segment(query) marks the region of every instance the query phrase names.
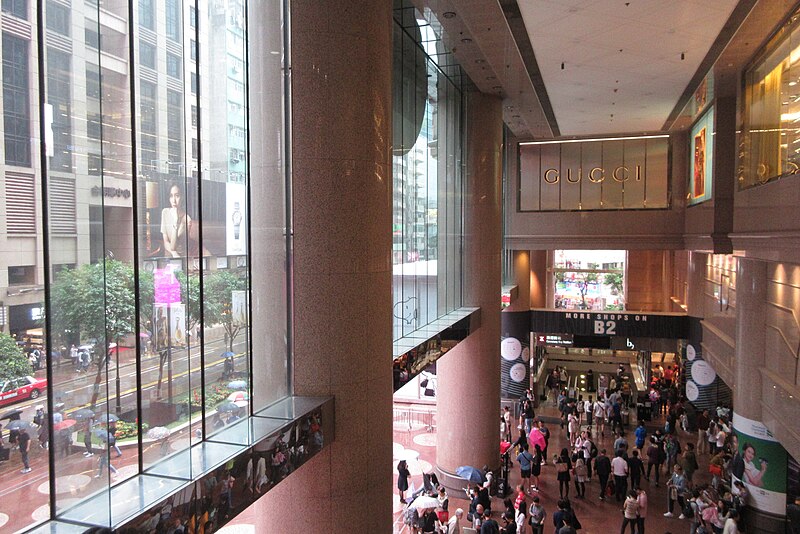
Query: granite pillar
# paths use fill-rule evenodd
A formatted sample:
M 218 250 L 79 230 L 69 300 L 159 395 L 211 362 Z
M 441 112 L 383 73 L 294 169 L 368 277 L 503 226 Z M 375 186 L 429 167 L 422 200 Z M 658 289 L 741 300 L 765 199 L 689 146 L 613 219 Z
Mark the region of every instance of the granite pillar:
M 513 283 L 518 287 L 517 296 L 506 309 L 508 311 L 526 311 L 530 309 L 530 288 L 531 276 L 530 255 L 529 251 L 517 250 L 513 250 L 512 255 Z
M 738 258 L 736 289 L 736 338 L 734 372 L 736 380 L 731 384 L 735 412 L 740 415 L 756 421 L 762 421 L 761 399 L 762 387 L 760 369 L 765 366 L 766 350 L 766 329 L 765 318 L 767 311 L 767 270 L 765 262 L 746 258 Z
M 392 178 L 391 155 L 392 3 L 366 0 L 321 2 L 296 0 L 291 3 L 292 66 L 292 182 L 294 235 L 293 294 L 294 308 L 292 372 L 293 390 L 296 395 L 335 395 L 336 438 L 332 444 L 259 501 L 255 515 L 264 519 L 263 531 L 346 533 L 392 531 L 392 375 L 391 218 Z
M 547 259 L 547 250 L 534 250 L 530 252 L 530 308 L 542 308 L 547 307 L 547 290 L 548 286 Z
M 464 207 L 465 232 L 464 243 L 464 305 L 481 307 L 480 327 L 464 341 L 446 354 L 437 364 L 438 385 L 437 396 L 437 462 L 442 481 L 450 487 L 461 489 L 465 482 L 451 478 L 457 467 L 463 465 L 498 467 L 500 386 L 500 312 L 502 221 L 501 170 L 502 126 L 502 100 L 497 97 L 474 92 L 467 95 L 467 126 L 466 177 Z
M 700 252 L 693 251 L 688 254 L 687 279 L 688 289 L 686 299 L 687 312 L 690 317 L 696 317 L 701 319 L 705 316 L 704 307 L 704 294 L 708 255 Z

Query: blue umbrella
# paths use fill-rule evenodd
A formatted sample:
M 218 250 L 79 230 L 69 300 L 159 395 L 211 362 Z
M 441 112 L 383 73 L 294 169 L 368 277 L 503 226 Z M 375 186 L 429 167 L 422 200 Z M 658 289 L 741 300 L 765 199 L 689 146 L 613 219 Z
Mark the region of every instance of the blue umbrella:
M 109 441 L 109 433 L 107 430 L 103 429 L 97 429 L 93 432 L 97 437 L 103 441 Z
M 457 468 L 456 473 L 459 477 L 466 479 L 467 481 L 480 484 L 480 483 L 484 482 L 484 476 L 481 470 L 471 466 L 461 466 Z
M 220 357 L 225 359 L 227 358 L 234 357 L 235 355 L 233 352 L 227 351 L 220 355 Z

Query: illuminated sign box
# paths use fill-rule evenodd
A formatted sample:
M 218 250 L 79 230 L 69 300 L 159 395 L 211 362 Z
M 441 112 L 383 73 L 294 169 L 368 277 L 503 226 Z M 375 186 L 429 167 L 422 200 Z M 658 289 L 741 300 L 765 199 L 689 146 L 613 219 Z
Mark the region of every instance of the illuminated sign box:
M 519 144 L 519 211 L 621 210 L 626 209 L 664 209 L 669 207 L 669 137 L 664 135 L 568 141 L 556 141 L 523 143 Z

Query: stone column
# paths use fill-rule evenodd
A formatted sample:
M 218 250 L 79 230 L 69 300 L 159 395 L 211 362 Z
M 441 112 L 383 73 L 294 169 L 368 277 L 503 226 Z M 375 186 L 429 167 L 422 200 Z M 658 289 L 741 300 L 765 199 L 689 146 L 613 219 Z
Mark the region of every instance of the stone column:
M 547 290 L 548 284 L 547 261 L 547 250 L 535 250 L 530 252 L 530 306 L 533 308 L 542 308 L 547 307 Z
M 291 4 L 292 44 L 292 161 L 294 240 L 293 388 L 296 395 L 335 395 L 335 441 L 258 502 L 254 515 L 264 522 L 256 531 L 286 531 L 331 533 L 390 532 L 392 521 L 392 372 L 391 224 L 392 172 L 390 152 L 392 109 L 392 3 L 367 0 L 325 3 L 296 0 Z
M 735 380 L 732 385 L 734 409 L 740 415 L 756 421 L 762 421 L 761 399 L 762 385 L 760 370 L 765 365 L 766 349 L 766 328 L 765 323 L 767 292 L 767 273 L 766 262 L 739 257 L 737 270 L 736 289 L 736 341 L 734 366 Z
M 464 246 L 464 305 L 481 307 L 480 327 L 437 362 L 438 387 L 437 392 L 437 462 L 442 481 L 453 488 L 461 489 L 464 483 L 448 477 L 461 465 L 499 467 L 499 430 L 500 314 L 502 223 L 501 167 L 502 123 L 502 101 L 497 97 L 474 92 L 467 95 L 467 165 L 464 206 L 465 229 Z
M 688 257 L 687 277 L 688 287 L 686 300 L 687 312 L 690 317 L 704 318 L 704 296 L 705 280 L 707 265 L 707 254 L 694 251 L 690 251 Z
M 514 299 L 506 309 L 508 311 L 528 311 L 530 308 L 530 296 L 531 268 L 529 251 L 513 250 L 512 256 L 513 280 L 518 289 L 518 294 L 516 299 Z

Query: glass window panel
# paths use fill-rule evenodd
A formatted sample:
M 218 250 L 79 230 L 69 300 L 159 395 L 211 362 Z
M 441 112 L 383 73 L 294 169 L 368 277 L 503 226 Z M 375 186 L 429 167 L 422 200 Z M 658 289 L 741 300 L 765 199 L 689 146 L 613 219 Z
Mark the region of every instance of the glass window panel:
M 27 19 L 28 13 L 28 0 L 2 0 L 2 11 L 23 19 Z
M 29 41 L 4 32 L 2 36 L 3 114 L 5 158 L 6 165 L 30 167 L 31 163 L 30 134 L 31 102 L 29 91 L 30 83 L 30 70 Z

